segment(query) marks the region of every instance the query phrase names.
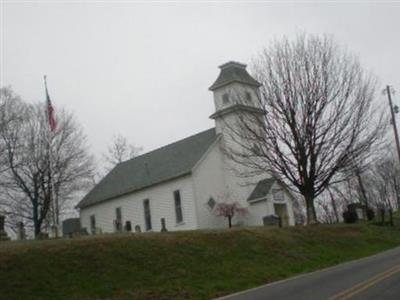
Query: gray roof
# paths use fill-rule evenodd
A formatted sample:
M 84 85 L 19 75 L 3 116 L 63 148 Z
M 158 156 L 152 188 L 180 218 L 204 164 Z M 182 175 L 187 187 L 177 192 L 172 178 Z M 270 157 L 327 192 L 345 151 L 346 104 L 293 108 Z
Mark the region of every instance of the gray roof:
M 270 177 L 272 178 L 269 178 L 259 181 L 254 189 L 250 195 L 247 200 L 248 201 L 259 199 L 264 197 L 268 194 L 276 179 L 275 177 Z
M 216 89 L 226 85 L 233 82 L 238 82 L 247 84 L 258 87 L 262 85 L 257 81 L 247 72 L 245 63 L 243 64 L 232 61 L 220 66 L 221 71 L 217 79 L 208 89 L 212 91 Z
M 217 111 L 210 116 L 211 119 L 215 119 L 224 115 L 230 113 L 238 111 L 244 111 L 248 112 L 252 114 L 259 114 L 263 115 L 267 113 L 262 109 L 255 107 L 242 104 L 235 104 L 233 105 L 228 107 Z
M 110 199 L 142 189 L 175 178 L 185 175 L 190 174 L 192 169 L 206 151 L 217 138 L 215 127 L 147 153 L 127 161 L 121 163 L 116 166 L 80 201 L 77 207 L 82 208 Z

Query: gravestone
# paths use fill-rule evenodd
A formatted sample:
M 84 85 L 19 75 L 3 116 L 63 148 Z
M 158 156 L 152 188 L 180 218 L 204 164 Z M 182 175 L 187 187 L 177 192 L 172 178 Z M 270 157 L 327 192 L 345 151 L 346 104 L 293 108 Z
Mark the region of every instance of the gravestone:
M 6 216 L 0 215 L 0 231 L 4 231 L 5 217 Z
M 5 241 L 10 240 L 10 239 L 5 231 L 5 216 L 1 215 L 0 216 L 0 241 Z
M 161 225 L 162 229 L 161 227 L 161 232 L 167 232 L 168 231 L 166 227 L 165 218 L 161 218 Z
M 51 228 L 51 237 L 53 238 L 57 238 L 59 237 L 58 232 L 58 226 L 56 225 L 52 225 Z
M 276 215 L 270 215 L 263 217 L 263 222 L 264 226 L 275 226 L 280 225 L 280 217 Z
M 24 227 L 24 223 L 22 222 L 18 222 L 17 225 L 17 239 L 20 240 L 25 240 L 26 238 L 26 232 Z
M 80 218 L 71 218 L 64 220 L 62 223 L 62 229 L 63 237 L 73 237 L 81 235 L 81 229 Z
M 136 233 L 140 233 L 141 232 L 141 228 L 140 225 L 136 225 L 135 227 L 135 231 Z
M 45 232 L 40 232 L 37 237 L 37 239 L 41 240 L 45 240 L 49 239 L 49 233 Z
M 126 232 L 131 232 L 132 230 L 132 226 L 130 221 L 126 221 L 125 226 L 125 228 L 124 228 Z

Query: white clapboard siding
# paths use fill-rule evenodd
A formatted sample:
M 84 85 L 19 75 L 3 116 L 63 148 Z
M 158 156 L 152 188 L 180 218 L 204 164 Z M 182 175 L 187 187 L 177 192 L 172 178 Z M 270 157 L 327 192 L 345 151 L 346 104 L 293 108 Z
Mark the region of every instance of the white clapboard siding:
M 81 209 L 80 215 L 82 227 L 86 228 L 90 233 L 90 216 L 95 214 L 96 220 L 96 227 L 100 229 L 104 233 L 109 233 L 114 232 L 114 221 L 116 218 L 115 208 L 122 207 L 122 217 L 123 225 L 127 221 L 131 221 L 133 231 L 136 225 L 140 226 L 142 231 L 145 231 L 145 222 L 144 215 L 143 200 L 150 199 L 150 207 L 153 231 L 161 231 L 161 218 L 165 218 L 166 222 L 166 226 L 169 231 L 197 229 L 198 225 L 196 215 L 192 180 L 191 176 L 186 176 L 157 185 L 129 194 Z M 174 197 L 173 192 L 179 189 L 181 196 L 181 200 L 183 215 L 183 222 L 180 224 L 176 224 Z
M 194 189 L 196 197 L 196 208 L 199 228 L 219 228 L 226 227 L 226 220 L 216 215 L 215 209 L 211 209 L 208 204 L 209 199 L 212 197 L 215 201 L 219 201 L 220 197 L 227 191 L 226 187 L 224 175 L 222 168 L 222 155 L 219 148 L 219 139 L 217 143 L 213 144 L 202 160 L 198 162 L 193 171 L 193 177 Z

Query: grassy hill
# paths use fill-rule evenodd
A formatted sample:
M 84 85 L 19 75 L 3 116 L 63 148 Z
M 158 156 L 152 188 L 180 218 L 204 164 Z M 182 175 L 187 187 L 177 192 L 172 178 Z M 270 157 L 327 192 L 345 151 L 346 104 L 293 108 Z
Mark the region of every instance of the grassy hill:
M 320 225 L 301 228 L 275 229 L 254 228 L 214 231 L 201 231 L 159 234 L 113 235 L 67 240 L 59 240 L 0 243 L 0 299 L 181 299 L 208 299 L 294 275 L 318 269 L 371 254 L 400 245 L 400 231 L 394 228 L 366 225 Z

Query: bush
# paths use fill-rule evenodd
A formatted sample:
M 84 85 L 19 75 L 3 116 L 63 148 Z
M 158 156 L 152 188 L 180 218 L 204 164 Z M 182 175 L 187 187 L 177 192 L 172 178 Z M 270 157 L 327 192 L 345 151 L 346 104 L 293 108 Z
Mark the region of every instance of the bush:
M 369 208 L 366 211 L 367 220 L 370 221 L 374 219 L 375 217 L 375 213 L 373 209 Z
M 356 223 L 358 219 L 358 216 L 356 211 L 352 211 L 346 210 L 348 211 L 343 212 L 343 218 L 345 223 Z

